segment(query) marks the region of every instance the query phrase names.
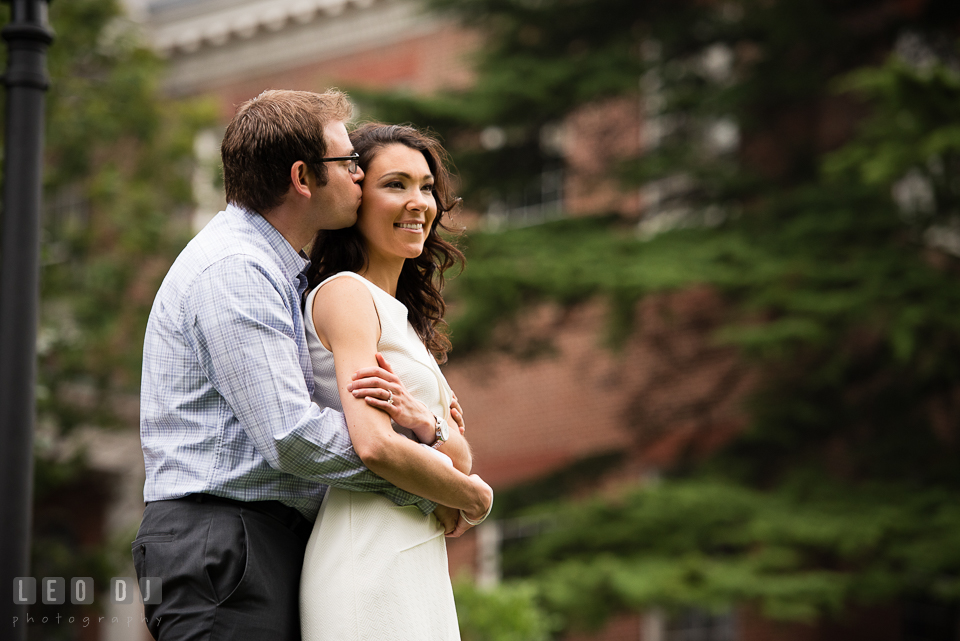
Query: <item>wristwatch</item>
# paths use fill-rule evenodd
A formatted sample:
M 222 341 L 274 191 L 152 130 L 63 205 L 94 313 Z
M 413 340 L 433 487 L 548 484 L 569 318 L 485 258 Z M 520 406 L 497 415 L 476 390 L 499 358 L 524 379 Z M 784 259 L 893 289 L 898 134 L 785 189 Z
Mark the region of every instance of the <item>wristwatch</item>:
M 449 427 L 447 421 L 443 418 L 435 415 L 436 423 L 436 439 L 432 447 L 436 448 L 449 439 Z

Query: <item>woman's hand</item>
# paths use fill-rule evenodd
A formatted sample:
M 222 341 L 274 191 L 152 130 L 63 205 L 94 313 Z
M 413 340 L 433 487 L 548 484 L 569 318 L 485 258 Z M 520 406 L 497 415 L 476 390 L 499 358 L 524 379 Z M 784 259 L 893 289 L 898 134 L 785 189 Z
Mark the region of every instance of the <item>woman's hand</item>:
M 363 398 L 367 404 L 385 412 L 399 425 L 412 430 L 421 442 L 431 444 L 435 441 L 436 421 L 434 414 L 421 402 L 411 396 L 381 353 L 375 355 L 379 366 L 357 370 L 347 388 L 356 398 Z
M 472 474 L 468 476 L 475 488 L 480 494 L 483 505 L 482 510 L 476 513 L 468 513 L 462 509 L 457 511 L 457 520 L 455 528 L 451 531 L 445 531 L 446 536 L 450 538 L 456 538 L 462 535 L 473 526 L 469 524 L 463 516 L 464 514 L 473 521 L 482 521 L 489 515 L 492 505 L 494 496 L 492 488 L 487 484 L 476 474 Z

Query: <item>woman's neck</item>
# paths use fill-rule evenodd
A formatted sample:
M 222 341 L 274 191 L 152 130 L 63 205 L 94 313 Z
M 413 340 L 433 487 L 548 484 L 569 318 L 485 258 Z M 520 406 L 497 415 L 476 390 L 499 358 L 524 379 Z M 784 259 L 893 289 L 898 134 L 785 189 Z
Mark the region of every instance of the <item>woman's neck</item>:
M 405 259 L 393 257 L 391 260 L 381 258 L 368 253 L 368 260 L 366 266 L 358 272 L 360 275 L 392 296 L 396 297 L 398 280 L 402 270 Z

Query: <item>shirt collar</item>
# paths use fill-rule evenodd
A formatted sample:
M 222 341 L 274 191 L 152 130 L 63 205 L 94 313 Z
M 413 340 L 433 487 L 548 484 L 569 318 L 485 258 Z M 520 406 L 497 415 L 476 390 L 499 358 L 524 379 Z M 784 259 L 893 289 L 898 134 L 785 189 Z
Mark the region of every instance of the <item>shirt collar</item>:
M 227 209 L 247 219 L 250 223 L 263 237 L 269 246 L 276 253 L 285 274 L 292 282 L 296 282 L 300 286 L 305 287 L 306 279 L 301 277 L 311 262 L 302 251 L 295 250 L 276 228 L 267 221 L 262 215 L 238 205 L 228 204 Z

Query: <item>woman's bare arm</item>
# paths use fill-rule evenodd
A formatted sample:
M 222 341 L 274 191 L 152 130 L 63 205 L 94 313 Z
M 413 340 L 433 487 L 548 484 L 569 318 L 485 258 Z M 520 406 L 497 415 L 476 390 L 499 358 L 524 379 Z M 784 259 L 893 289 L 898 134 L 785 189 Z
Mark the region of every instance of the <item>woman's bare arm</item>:
M 435 417 L 422 403 L 411 396 L 390 365 L 382 354 L 376 353 L 378 367 L 364 368 L 355 373 L 348 389 L 355 397 L 364 399 L 369 405 L 385 412 L 398 424 L 413 430 L 421 442 L 432 445 L 435 441 Z M 462 417 L 459 413 L 459 403 L 455 401 L 451 405 L 451 417 L 448 441 L 437 448 L 451 459 L 455 467 L 468 475 L 472 469 L 472 456 L 469 446 L 460 428 Z M 452 416 L 455 407 L 458 413 L 457 417 Z M 417 418 L 425 414 L 427 419 Z
M 351 278 L 338 278 L 324 285 L 316 295 L 313 309 L 314 321 L 320 341 L 333 352 L 338 388 L 351 439 L 358 455 L 370 470 L 400 488 L 435 502 L 462 510 L 472 518 L 482 518 L 492 501 L 492 490 L 476 475 L 469 476 L 447 465 L 432 453 L 391 429 L 389 416 L 348 391 L 354 372 L 363 368 L 377 365 L 376 356 L 380 332 L 377 313 L 369 290 L 361 283 Z

